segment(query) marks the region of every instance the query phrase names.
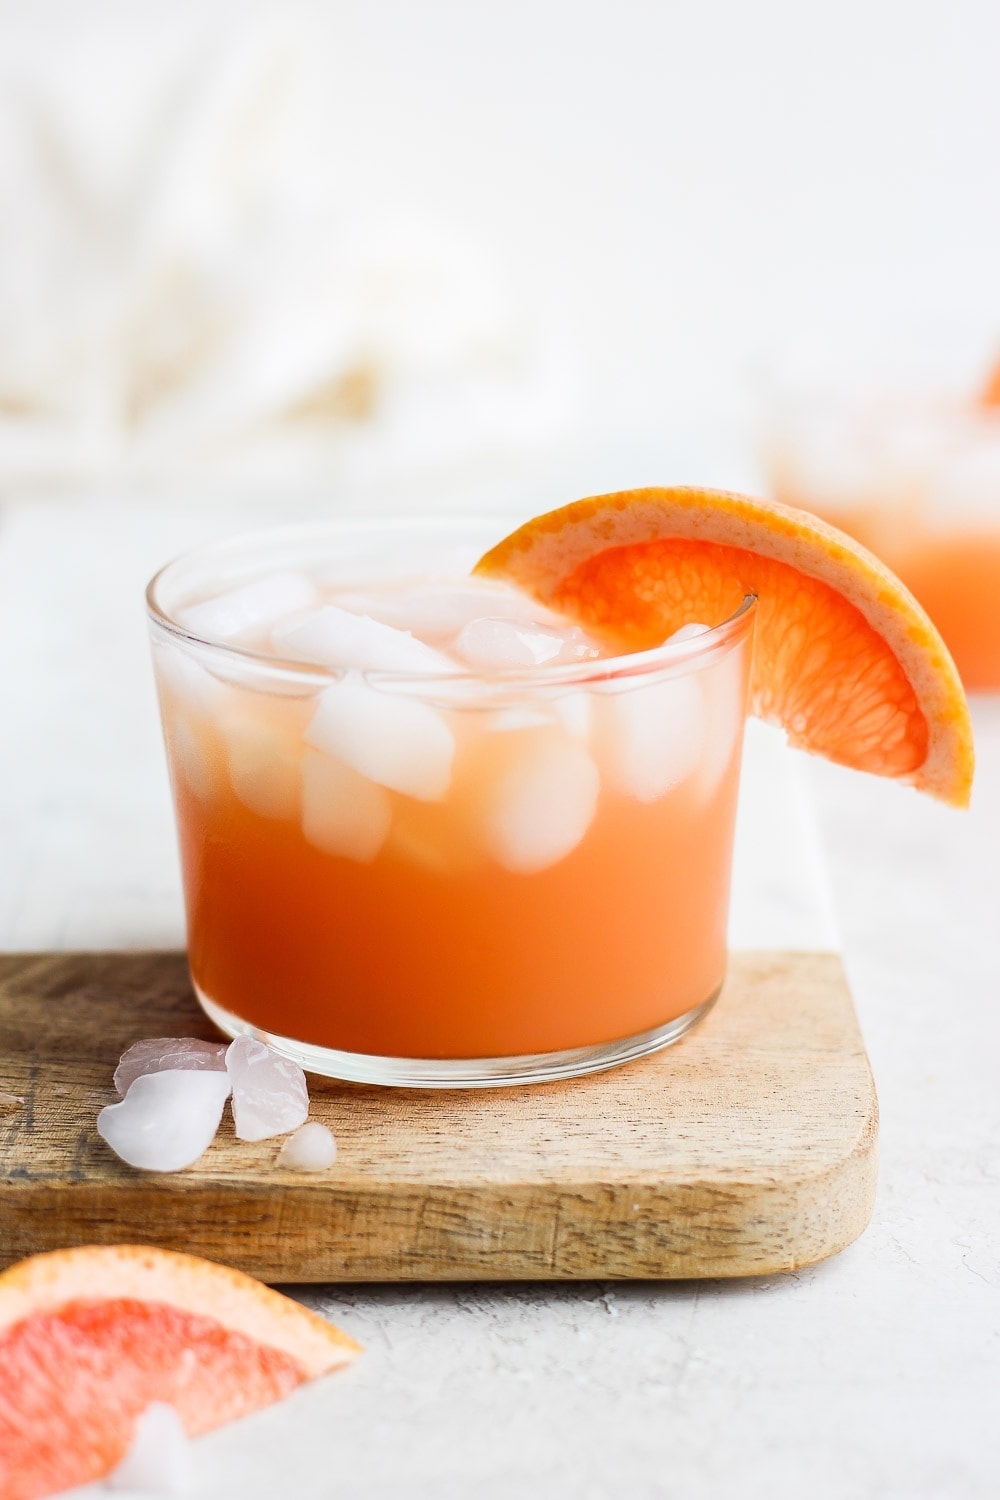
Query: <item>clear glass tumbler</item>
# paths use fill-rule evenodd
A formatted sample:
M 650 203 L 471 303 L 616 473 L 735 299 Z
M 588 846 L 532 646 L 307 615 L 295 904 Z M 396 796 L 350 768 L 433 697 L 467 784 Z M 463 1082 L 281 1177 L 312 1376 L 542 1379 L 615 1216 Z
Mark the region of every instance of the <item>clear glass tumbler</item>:
M 326 589 L 465 575 L 504 525 L 449 521 L 291 527 L 200 550 L 166 566 L 147 592 L 154 662 L 179 833 L 192 979 L 207 1015 L 227 1034 L 253 1033 L 312 1072 L 374 1084 L 449 1087 L 523 1083 L 592 1072 L 649 1053 L 677 1039 L 710 1008 L 723 982 L 732 848 L 755 601 L 748 597 L 731 619 L 699 635 L 638 654 L 488 675 L 328 670 L 200 636 L 178 621 L 192 602 L 274 574 Z

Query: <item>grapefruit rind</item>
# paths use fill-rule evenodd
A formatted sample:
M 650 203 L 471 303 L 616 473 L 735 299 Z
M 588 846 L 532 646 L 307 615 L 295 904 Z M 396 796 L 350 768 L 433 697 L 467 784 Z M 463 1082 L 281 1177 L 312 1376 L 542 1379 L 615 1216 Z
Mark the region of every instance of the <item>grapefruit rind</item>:
M 968 805 L 975 761 L 968 705 L 954 664 L 934 624 L 909 592 L 876 557 L 823 520 L 785 506 L 732 493 L 691 488 L 650 488 L 591 497 L 539 516 L 508 536 L 479 560 L 475 572 L 513 582 L 547 605 L 555 600 L 561 585 L 596 555 L 614 549 L 678 538 L 742 550 L 753 557 L 769 558 L 827 586 L 854 607 L 895 658 L 912 690 L 928 732 L 921 760 L 900 778 L 954 806 Z M 750 701 L 753 710 L 768 718 L 768 684 L 756 673 Z M 823 753 L 823 747 L 798 738 L 800 745 Z
M 314 1378 L 354 1360 L 360 1348 L 350 1337 L 313 1312 L 234 1269 L 179 1252 L 140 1246 L 80 1247 L 38 1255 L 21 1262 L 0 1275 L 0 1351 L 6 1329 L 37 1313 L 53 1312 L 74 1303 L 132 1300 L 167 1305 L 208 1319 L 259 1344 L 280 1351 L 296 1362 L 307 1378 Z

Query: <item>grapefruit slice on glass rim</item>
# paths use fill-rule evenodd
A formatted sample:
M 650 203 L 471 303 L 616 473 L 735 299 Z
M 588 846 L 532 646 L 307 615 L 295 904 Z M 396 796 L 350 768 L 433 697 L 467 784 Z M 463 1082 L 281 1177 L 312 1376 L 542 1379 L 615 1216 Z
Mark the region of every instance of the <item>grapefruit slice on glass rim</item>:
M 350 1362 L 360 1350 L 353 1340 L 320 1317 L 250 1277 L 224 1266 L 180 1253 L 139 1246 L 91 1246 L 30 1257 L 0 1275 L 0 1495 L 5 1500 L 32 1500 L 106 1476 L 121 1460 L 130 1446 L 136 1420 L 153 1401 L 173 1405 L 189 1435 L 202 1433 L 283 1398 L 302 1383 Z
M 874 555 L 819 518 L 783 505 L 724 492 L 691 488 L 651 488 L 591 497 L 534 518 L 501 541 L 478 562 L 476 573 L 508 581 L 628 652 L 652 648 L 688 622 L 718 625 L 735 613 L 747 593 L 758 597 L 749 712 L 784 728 L 790 743 L 850 767 L 905 781 L 955 806 L 968 805 L 975 756 L 968 707 L 956 668 L 934 624 L 905 587 Z

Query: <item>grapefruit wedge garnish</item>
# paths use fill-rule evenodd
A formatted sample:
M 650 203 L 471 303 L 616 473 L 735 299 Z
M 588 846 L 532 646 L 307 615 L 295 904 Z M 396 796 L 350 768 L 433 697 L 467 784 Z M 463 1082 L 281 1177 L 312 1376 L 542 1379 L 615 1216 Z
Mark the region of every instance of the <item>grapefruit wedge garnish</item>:
M 902 584 L 878 559 L 831 526 L 802 511 L 733 494 L 689 488 L 635 490 L 585 499 L 536 518 L 509 535 L 480 560 L 475 572 L 509 581 L 626 650 L 650 649 L 687 622 L 718 625 L 735 613 L 747 593 L 758 597 L 749 711 L 784 728 L 790 743 L 848 766 L 907 781 L 953 805 L 968 805 L 974 759 L 969 710 L 955 666 L 935 626 Z
M 325 1320 L 247 1276 L 223 1266 L 183 1254 L 136 1246 L 83 1247 L 33 1257 L 0 1274 L 0 1495 L 5 1500 L 31 1500 L 102 1477 L 118 1464 L 129 1447 L 136 1420 L 153 1401 L 173 1405 L 189 1435 L 204 1432 L 285 1397 L 297 1386 L 355 1358 L 359 1346 Z

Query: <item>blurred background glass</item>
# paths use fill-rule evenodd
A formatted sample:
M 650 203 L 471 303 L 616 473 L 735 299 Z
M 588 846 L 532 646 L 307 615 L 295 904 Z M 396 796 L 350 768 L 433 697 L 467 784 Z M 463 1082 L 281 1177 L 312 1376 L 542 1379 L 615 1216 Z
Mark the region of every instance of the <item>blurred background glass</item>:
M 34 0 L 0 10 L 0 497 L 91 495 L 221 516 L 377 510 L 507 507 L 522 513 L 605 488 L 686 481 L 758 489 L 770 484 L 805 504 L 856 503 L 842 483 L 871 399 L 881 411 L 905 390 L 932 393 L 931 428 L 978 390 L 1000 348 L 1000 196 L 996 191 L 998 9 L 994 5 L 852 0 L 828 10 L 789 3 L 510 0 L 501 7 L 444 0 L 262 4 Z M 955 487 L 997 525 L 996 446 L 966 410 L 975 480 Z M 808 365 L 826 393 L 807 419 L 775 397 L 766 372 Z M 887 556 L 904 526 L 896 474 L 872 478 Z M 922 437 L 906 457 L 914 484 L 952 493 L 940 467 L 954 434 L 933 440 L 933 479 L 920 474 Z
M 866 389 L 866 380 L 825 388 L 795 383 L 774 396 L 764 423 L 763 454 L 769 486 L 779 500 L 813 511 L 863 542 L 904 580 L 938 625 L 969 690 L 1000 690 L 1000 405 L 988 389 L 961 399 L 951 390 L 931 387 L 906 394 L 906 381 L 887 378 L 877 389 Z

